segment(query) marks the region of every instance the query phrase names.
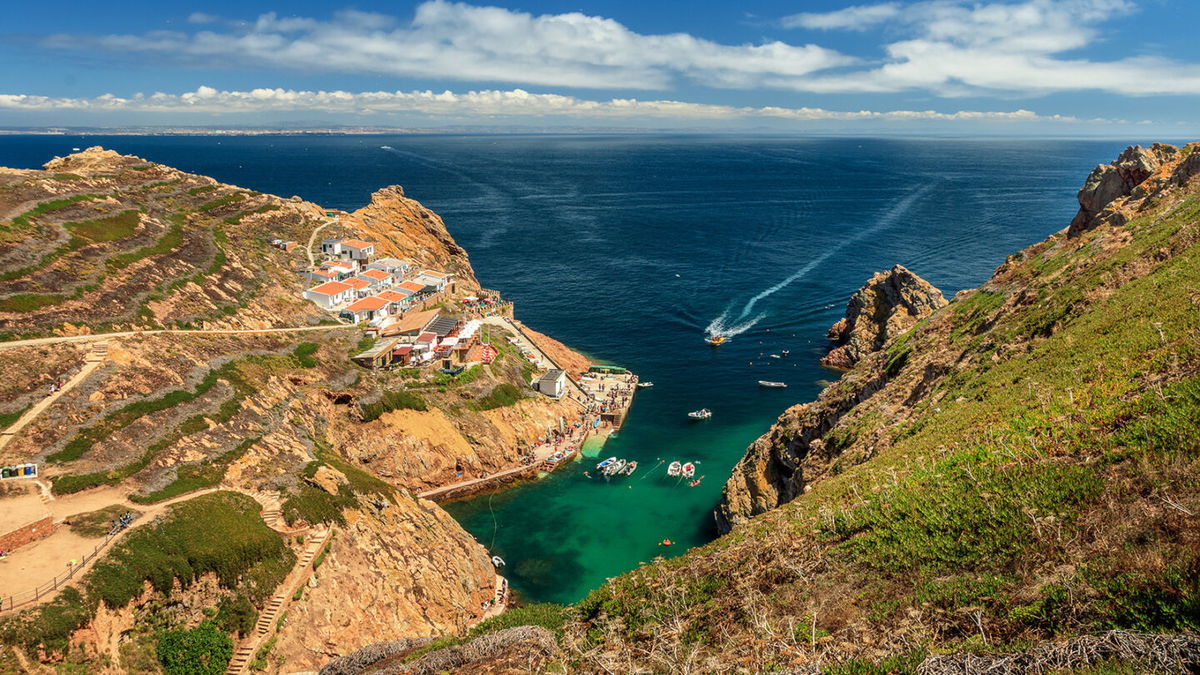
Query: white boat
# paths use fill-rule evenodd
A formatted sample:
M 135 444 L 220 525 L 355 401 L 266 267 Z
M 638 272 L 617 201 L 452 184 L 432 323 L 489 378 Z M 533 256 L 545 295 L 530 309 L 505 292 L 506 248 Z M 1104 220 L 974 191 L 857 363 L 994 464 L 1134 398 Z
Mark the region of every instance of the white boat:
M 670 463 L 667 471 L 667 475 L 672 477 L 679 476 L 682 470 L 681 462 L 677 461 L 674 461 Z
M 604 469 L 611 464 L 617 460 L 616 456 L 605 459 L 596 465 L 596 469 Z
M 638 466 L 638 461 L 629 461 L 623 471 L 624 475 L 631 475 L 637 470 Z
M 651 382 L 639 382 L 637 385 L 638 388 L 646 388 L 653 387 L 655 383 Z
M 781 356 L 778 354 L 769 354 L 770 358 L 777 359 L 781 359 Z
M 706 408 L 700 410 L 687 413 L 687 417 L 694 419 L 706 419 L 711 418 L 712 414 L 711 411 Z
M 695 472 L 695 466 L 692 462 L 688 462 L 682 466 L 682 476 L 689 479 L 693 477 Z
M 781 353 L 784 356 L 788 356 L 790 353 L 790 351 L 788 350 L 782 350 Z
M 603 471 L 606 476 L 620 475 L 626 466 L 625 460 L 621 459 L 617 459 L 617 460 L 604 469 Z
M 761 379 L 758 383 L 760 387 L 771 388 L 785 388 L 788 386 L 785 382 L 771 381 L 761 381 Z
M 501 557 L 497 556 L 492 556 L 492 562 L 495 567 L 500 567 L 505 565 L 505 561 Z

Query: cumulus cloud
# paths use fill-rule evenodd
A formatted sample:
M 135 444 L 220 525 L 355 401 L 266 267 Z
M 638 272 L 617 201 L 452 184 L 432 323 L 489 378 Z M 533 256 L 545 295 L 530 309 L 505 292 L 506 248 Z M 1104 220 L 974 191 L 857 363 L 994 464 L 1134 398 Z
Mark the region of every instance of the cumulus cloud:
M 902 7 L 895 1 L 881 4 L 849 7 L 839 10 L 822 13 L 800 13 L 785 17 L 780 22 L 786 28 L 805 28 L 817 30 L 832 30 L 837 29 L 862 31 L 899 16 Z
M 339 11 L 331 21 L 267 14 L 245 24 L 232 23 L 195 32 L 159 31 L 136 35 L 55 35 L 43 40 L 46 46 L 64 49 L 102 49 L 130 54 L 153 54 L 162 58 L 212 65 L 238 66 L 251 65 L 297 69 L 569 87 L 623 89 L 665 89 L 684 79 L 717 86 L 756 87 L 763 77 L 800 78 L 813 72 L 854 63 L 854 58 L 812 44 L 798 46 L 775 41 L 746 45 L 726 45 L 684 34 L 642 35 L 611 19 L 577 13 L 536 15 L 499 8 L 433 0 L 419 4 L 411 21 L 403 24 L 388 15 L 357 11 Z
M 944 112 L 928 110 L 838 111 L 806 107 L 741 107 L 666 100 L 642 100 L 631 98 L 592 100 L 557 94 L 535 94 L 520 89 L 472 91 L 464 93 L 423 91 L 382 91 L 353 93 L 342 91 L 303 91 L 275 88 L 263 88 L 246 91 L 224 91 L 203 85 L 192 92 L 180 94 L 160 93 L 119 97 L 109 94 L 92 98 L 60 98 L 25 95 L 0 95 L 0 110 L 36 111 L 67 110 L 100 112 L 205 113 L 254 113 L 297 110 L 363 114 L 406 112 L 448 117 L 571 117 L 585 119 L 650 118 L 682 120 L 777 119 L 804 121 L 828 120 L 961 121 L 1001 121 L 1018 122 L 1051 121 L 1077 122 L 1076 117 L 1039 115 L 1029 110 Z
M 785 17 L 783 24 L 795 28 L 860 30 L 882 25 L 903 39 L 885 44 L 883 64 L 836 75 L 809 77 L 792 88 L 818 92 L 891 92 L 918 89 L 949 96 L 998 92 L 1038 94 L 1067 91 L 1098 90 L 1130 95 L 1200 94 L 1200 66 L 1156 57 L 1138 56 L 1109 61 L 1093 61 L 1082 58 L 1063 58 L 1068 53 L 1102 41 L 1100 25 L 1126 16 L 1137 9 L 1129 0 L 1026 0 L 1022 2 L 965 2 L 961 0 L 929 0 L 901 6 L 892 2 L 818 14 L 810 13 Z

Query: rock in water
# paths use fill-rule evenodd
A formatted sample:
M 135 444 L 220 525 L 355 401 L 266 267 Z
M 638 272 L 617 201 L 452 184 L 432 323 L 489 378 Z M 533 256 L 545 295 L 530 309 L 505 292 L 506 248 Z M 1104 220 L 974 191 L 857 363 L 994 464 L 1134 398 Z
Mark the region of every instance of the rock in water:
M 847 306 L 846 315 L 829 329 L 828 336 L 835 346 L 821 361 L 822 365 L 847 370 L 868 354 L 885 346 L 888 341 L 905 332 L 919 321 L 947 303 L 941 292 L 919 276 L 899 264 L 890 270 L 877 273 L 853 295 Z

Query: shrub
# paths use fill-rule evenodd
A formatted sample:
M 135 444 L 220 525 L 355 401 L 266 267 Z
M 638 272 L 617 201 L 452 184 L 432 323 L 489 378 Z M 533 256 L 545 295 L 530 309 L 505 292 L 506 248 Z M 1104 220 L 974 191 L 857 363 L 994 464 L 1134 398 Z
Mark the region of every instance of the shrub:
M 493 388 L 488 394 L 476 400 L 474 405 L 480 410 L 487 410 L 514 405 L 525 397 L 521 389 L 514 385 L 509 383 L 502 383 Z
M 360 406 L 360 411 L 364 422 L 369 422 L 379 418 L 383 413 L 401 409 L 409 409 L 421 411 L 427 410 L 427 405 L 425 401 L 415 394 L 405 391 L 390 391 L 384 393 L 380 401 Z
M 176 630 L 166 632 L 162 637 L 157 648 L 158 659 L 168 675 L 219 675 L 224 672 L 233 654 L 233 642 L 227 635 L 219 631 L 213 623 L 207 621 L 192 630 Z
M 317 360 L 311 356 L 320 348 L 318 344 L 310 342 L 301 342 L 293 351 L 293 355 L 301 367 L 306 368 L 312 368 L 318 365 Z

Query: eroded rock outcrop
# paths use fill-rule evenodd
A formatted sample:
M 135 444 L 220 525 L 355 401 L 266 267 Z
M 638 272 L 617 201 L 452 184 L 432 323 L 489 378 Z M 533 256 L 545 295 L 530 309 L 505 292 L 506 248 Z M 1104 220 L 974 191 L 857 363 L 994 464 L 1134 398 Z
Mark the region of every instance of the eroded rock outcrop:
M 868 354 L 883 347 L 888 341 L 908 330 L 919 321 L 947 303 L 941 292 L 919 276 L 899 264 L 889 270 L 877 273 L 852 296 L 847 306 L 845 317 L 829 329 L 828 336 L 836 345 L 821 361 L 821 365 L 848 370 Z
M 1147 149 L 1140 146 L 1130 146 L 1111 163 L 1098 165 L 1087 178 L 1077 195 L 1080 209 L 1068 228 L 1068 236 L 1074 236 L 1120 214 L 1122 206 L 1128 197 L 1144 196 L 1145 191 L 1135 190 L 1165 166 L 1170 165 L 1179 155 L 1179 149 L 1169 145 L 1157 143 Z M 1121 225 L 1125 222 L 1123 218 L 1112 224 Z
M 328 553 L 304 591 L 303 601 L 292 604 L 286 624 L 280 631 L 274 653 L 287 671 L 315 670 L 332 657 L 396 636 L 419 637 L 436 636 L 463 630 L 483 616 L 482 602 L 493 598 L 495 575 L 488 553 L 445 512 L 431 502 L 399 496 L 396 505 L 378 496 L 362 510 L 346 511 L 347 526 L 338 527 Z

